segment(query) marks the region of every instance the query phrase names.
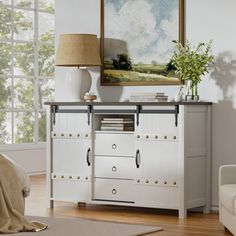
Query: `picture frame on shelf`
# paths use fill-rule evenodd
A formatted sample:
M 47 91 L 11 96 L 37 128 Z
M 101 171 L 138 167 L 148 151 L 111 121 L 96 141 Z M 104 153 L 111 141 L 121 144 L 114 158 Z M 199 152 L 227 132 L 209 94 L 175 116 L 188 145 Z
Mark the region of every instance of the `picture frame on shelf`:
M 101 76 L 101 85 L 108 86 L 132 86 L 155 85 L 177 85 L 181 84 L 181 80 L 174 72 L 171 60 L 174 50 L 173 40 L 178 40 L 184 44 L 185 0 L 122 0 L 101 0 L 101 57 L 102 61 Z

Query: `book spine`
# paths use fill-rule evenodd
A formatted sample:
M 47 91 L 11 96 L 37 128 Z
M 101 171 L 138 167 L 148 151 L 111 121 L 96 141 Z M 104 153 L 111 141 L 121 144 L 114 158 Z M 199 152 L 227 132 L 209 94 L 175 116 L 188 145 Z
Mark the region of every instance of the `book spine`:
M 101 127 L 101 131 L 134 131 L 134 127 Z
M 101 121 L 101 124 L 132 124 L 135 122 L 131 121 Z
M 132 119 L 124 118 L 103 118 L 103 121 L 134 121 Z

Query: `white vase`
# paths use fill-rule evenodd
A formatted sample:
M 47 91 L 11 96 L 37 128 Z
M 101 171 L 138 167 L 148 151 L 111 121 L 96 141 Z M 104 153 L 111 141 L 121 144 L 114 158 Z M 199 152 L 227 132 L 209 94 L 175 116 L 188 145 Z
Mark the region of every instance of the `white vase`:
M 91 87 L 91 76 L 87 69 L 85 68 L 71 68 L 66 75 L 65 81 L 65 85 L 66 95 L 67 101 L 79 101 L 83 100 L 83 96 L 84 96 L 87 91 L 88 93 Z
M 174 99 L 176 102 L 179 102 L 183 100 L 184 91 L 185 89 L 184 85 L 180 85 L 177 93 Z

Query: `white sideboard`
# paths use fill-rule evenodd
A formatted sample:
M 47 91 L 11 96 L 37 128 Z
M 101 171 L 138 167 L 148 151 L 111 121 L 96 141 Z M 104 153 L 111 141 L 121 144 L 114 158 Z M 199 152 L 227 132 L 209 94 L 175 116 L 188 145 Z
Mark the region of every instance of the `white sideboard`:
M 53 208 L 53 201 L 83 202 L 93 204 L 106 204 L 169 209 L 178 209 L 180 218 L 185 218 L 187 214 L 187 209 L 202 207 L 207 214 L 210 210 L 210 170 L 211 148 L 211 103 L 203 102 L 193 103 L 189 102 L 183 103 L 168 102 L 162 103 L 112 103 L 55 102 L 48 103 L 47 122 L 48 137 L 47 146 L 47 179 L 49 203 Z M 134 131 L 101 131 L 101 120 L 107 117 L 131 118 L 135 122 Z

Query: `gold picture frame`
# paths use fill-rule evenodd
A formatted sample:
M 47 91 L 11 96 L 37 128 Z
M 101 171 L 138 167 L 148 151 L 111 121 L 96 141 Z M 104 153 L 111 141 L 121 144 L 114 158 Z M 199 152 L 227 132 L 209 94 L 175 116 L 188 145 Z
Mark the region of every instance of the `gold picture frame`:
M 101 86 L 142 86 L 165 85 L 177 85 L 182 83 L 181 79 L 173 76 L 167 76 L 163 75 L 166 69 L 162 69 L 167 65 L 157 63 L 153 59 L 152 64 L 148 64 L 140 63 L 132 65 L 133 68 L 131 70 L 131 61 L 128 54 L 118 54 L 118 52 L 110 52 L 110 49 L 117 48 L 116 44 L 118 44 L 120 48 L 124 47 L 119 45 L 126 44 L 122 40 L 118 40 L 111 38 L 105 38 L 105 5 L 106 1 L 110 4 L 118 4 L 119 1 L 123 3 L 128 2 L 132 4 L 135 0 L 101 0 L 101 29 L 100 36 L 101 34 L 100 45 L 100 52 L 102 61 L 101 74 Z M 183 44 L 185 40 L 185 0 L 175 0 L 178 10 L 178 40 Z M 118 59 L 111 58 L 105 60 L 104 57 L 105 56 L 107 51 L 114 54 L 121 55 L 125 55 L 126 58 L 123 60 L 126 60 L 125 65 L 126 70 L 120 69 L 115 69 L 114 66 Z M 144 4 L 152 0 L 142 0 Z M 107 44 L 109 49 L 105 52 L 105 47 Z M 122 57 L 124 56 L 119 56 L 119 61 Z M 116 46 L 112 45 L 115 41 L 115 45 Z M 124 49 L 120 49 L 121 52 Z M 128 57 L 128 63 L 126 62 Z M 173 2 L 173 0 L 168 0 Z

